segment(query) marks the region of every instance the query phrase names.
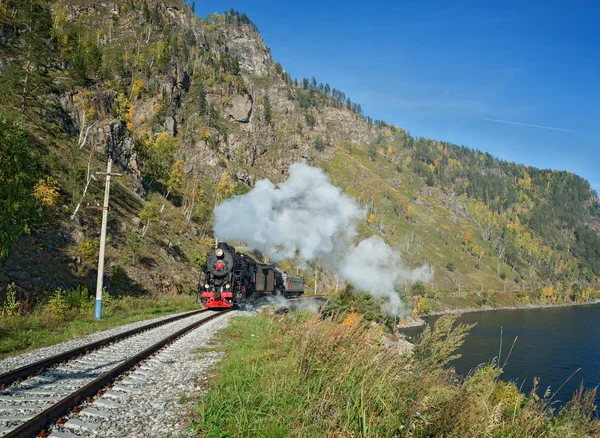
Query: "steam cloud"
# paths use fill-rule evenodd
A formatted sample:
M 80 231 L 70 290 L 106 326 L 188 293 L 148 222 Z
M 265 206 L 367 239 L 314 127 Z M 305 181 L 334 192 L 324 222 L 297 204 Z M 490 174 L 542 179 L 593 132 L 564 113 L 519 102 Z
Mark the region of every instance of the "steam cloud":
M 427 266 L 411 270 L 405 267 L 400 256 L 379 237 L 373 236 L 354 245 L 352 241 L 357 235 L 356 227 L 357 221 L 365 216 L 365 211 L 361 210 L 354 200 L 332 184 L 324 171 L 298 162 L 290 167 L 288 179 L 276 186 L 268 180 L 260 180 L 249 193 L 226 200 L 215 209 L 215 235 L 222 240 L 243 240 L 251 248 L 260 250 L 276 261 L 297 256 L 304 262 L 313 261 L 319 257 L 325 261 L 345 279 L 359 289 L 388 300 L 392 314 L 401 311 L 401 301 L 394 289 L 395 284 L 407 280 L 411 282 L 419 280 L 426 282 L 433 276 Z

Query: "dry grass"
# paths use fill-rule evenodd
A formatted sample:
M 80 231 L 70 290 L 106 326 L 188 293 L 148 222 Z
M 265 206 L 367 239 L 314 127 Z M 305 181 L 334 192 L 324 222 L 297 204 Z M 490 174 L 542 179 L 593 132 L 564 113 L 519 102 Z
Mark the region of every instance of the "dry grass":
M 226 354 L 209 386 L 208 394 L 198 399 L 192 421 L 196 432 L 203 437 L 237 436 L 242 437 L 274 437 L 281 436 L 310 437 L 379 437 L 534 437 L 599 436 L 600 424 L 595 418 L 594 391 L 576 393 L 572 402 L 555 413 L 550 407 L 552 400 L 521 394 L 514 384 L 500 381 L 501 368 L 493 364 L 484 365 L 464 381 L 442 366 L 454 354 L 469 327 L 453 325 L 454 317 L 440 318 L 437 329 L 423 337 L 422 344 L 412 353 L 402 355 L 381 345 L 382 330 L 379 326 L 362 322 L 359 318 L 327 317 L 296 314 L 288 316 L 263 316 L 237 319 L 221 335 Z

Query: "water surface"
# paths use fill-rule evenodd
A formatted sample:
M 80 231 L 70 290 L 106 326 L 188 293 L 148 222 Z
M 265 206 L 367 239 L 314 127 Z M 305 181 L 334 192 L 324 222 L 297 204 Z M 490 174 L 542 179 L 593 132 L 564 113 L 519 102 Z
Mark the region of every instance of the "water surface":
M 579 387 L 582 380 L 586 388 L 592 388 L 600 384 L 600 305 L 536 309 L 503 310 L 483 312 L 466 313 L 459 317 L 458 321 L 464 323 L 477 323 L 460 349 L 461 358 L 451 363 L 459 374 L 465 375 L 479 365 L 490 361 L 499 356 L 501 327 L 503 332 L 503 343 L 500 355 L 500 364 L 504 364 L 514 339 L 518 335 L 518 339 L 504 369 L 502 379 L 514 381 L 527 393 L 531 390 L 534 377 L 539 377 L 539 392 L 541 396 L 549 385 L 553 393 L 563 386 L 553 400 L 561 404 L 570 400 L 572 395 Z M 412 329 L 404 332 L 413 336 L 421 330 Z M 582 368 L 569 381 L 564 383 L 578 368 Z M 600 406 L 600 397 L 596 396 L 596 404 Z M 431 318 L 427 322 L 434 322 L 436 318 Z

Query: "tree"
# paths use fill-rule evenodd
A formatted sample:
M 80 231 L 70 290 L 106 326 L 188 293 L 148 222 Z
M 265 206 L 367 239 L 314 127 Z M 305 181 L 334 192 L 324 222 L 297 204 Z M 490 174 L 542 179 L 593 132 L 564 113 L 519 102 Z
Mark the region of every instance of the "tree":
M 183 176 L 184 172 L 183 170 L 184 160 L 177 160 L 173 165 L 171 169 L 167 183 L 167 192 L 166 197 L 168 197 L 170 192 L 174 191 L 181 187 L 183 180 Z
M 412 285 L 411 290 L 414 296 L 415 295 L 423 295 L 425 292 L 425 286 L 423 282 L 421 281 L 417 281 Z
M 1 93 L 5 98 L 4 103 L 10 103 L 18 105 L 23 112 L 32 107 L 39 106 L 40 97 L 45 95 L 54 89 L 52 78 L 49 73 L 52 66 L 57 60 L 57 52 L 52 36 L 53 22 L 51 13 L 46 1 L 40 0 L 31 0 L 24 2 L 13 0 L 8 0 L 4 6 L 11 13 L 6 15 L 6 19 L 0 22 L 0 35 L 14 35 L 14 37 L 0 43 L 0 50 L 3 54 L 3 58 L 12 60 L 3 69 L 0 79 L 0 87 Z
M 190 46 L 196 46 L 197 42 L 194 32 L 190 29 L 186 29 L 183 34 L 184 40 L 185 43 Z
M 142 12 L 144 20 L 144 21 L 148 22 L 149 21 L 151 16 L 149 8 L 146 0 L 144 0 L 143 3 L 142 8 Z
M 141 232 L 142 238 L 147 232 L 151 223 L 157 223 L 160 217 L 160 207 L 157 200 L 155 198 L 148 202 L 140 212 L 140 219 L 144 225 Z
M 161 19 L 159 10 L 157 5 L 156 3 L 152 11 L 151 20 L 153 24 L 159 27 L 160 27 L 161 23 Z
M 232 180 L 229 174 L 224 171 L 221 175 L 219 182 L 216 188 L 216 192 L 217 196 L 215 200 L 217 204 L 230 197 L 234 194 L 235 190 L 235 185 Z
M 69 74 L 75 83 L 76 85 L 83 86 L 87 85 L 88 78 L 87 69 L 85 59 L 85 55 L 80 44 L 70 58 L 70 63 Z
M 29 143 L 29 135 L 20 122 L 10 121 L 0 112 L 0 260 L 8 255 L 11 244 L 21 235 L 29 233 L 32 225 L 39 219 L 37 199 L 33 195 L 38 172 L 38 165 L 37 160 L 30 150 Z
M 141 240 L 140 236 L 137 232 L 133 232 L 127 240 L 126 245 L 126 251 L 132 255 L 134 266 L 136 263 L 136 257 L 140 254 L 141 250 Z
M 178 147 L 179 143 L 178 138 L 170 137 L 166 132 L 162 132 L 157 138 L 150 149 L 148 164 L 150 172 L 154 179 L 164 179 L 168 178 L 170 169 L 173 162 L 173 157 Z
M 272 125 L 272 109 L 268 95 L 265 95 L 264 100 L 265 120 L 267 124 Z
M 314 145 L 315 149 L 320 152 L 324 151 L 325 147 L 324 143 L 321 137 L 322 136 L 317 136 L 316 141 L 315 139 Z

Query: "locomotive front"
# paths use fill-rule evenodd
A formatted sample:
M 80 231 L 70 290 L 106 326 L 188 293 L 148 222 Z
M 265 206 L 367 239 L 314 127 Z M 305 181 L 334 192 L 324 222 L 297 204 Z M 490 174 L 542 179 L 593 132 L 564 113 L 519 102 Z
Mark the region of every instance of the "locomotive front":
M 231 250 L 227 244 L 219 244 L 215 251 L 208 254 L 207 258 L 204 284 L 199 286 L 204 290 L 199 291 L 202 303 L 207 308 L 228 308 L 233 306 L 233 292 L 232 287 L 234 279 L 235 265 L 235 250 Z
M 217 245 L 216 250 L 207 256 L 204 283 L 199 285 L 199 294 L 203 305 L 207 308 L 230 308 L 238 304 L 247 296 L 253 293 L 256 269 L 256 263 L 247 256 L 236 253 L 235 249 L 223 241 Z

